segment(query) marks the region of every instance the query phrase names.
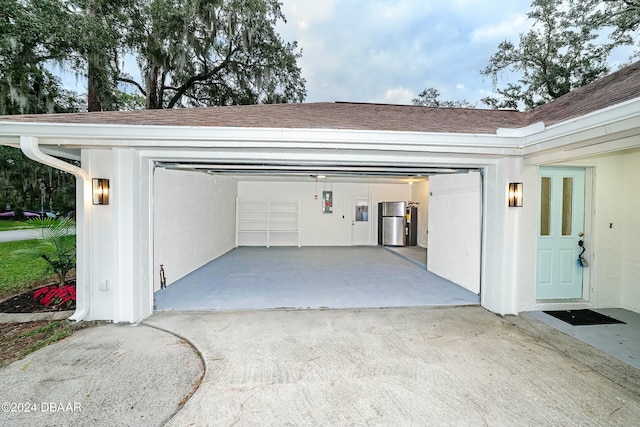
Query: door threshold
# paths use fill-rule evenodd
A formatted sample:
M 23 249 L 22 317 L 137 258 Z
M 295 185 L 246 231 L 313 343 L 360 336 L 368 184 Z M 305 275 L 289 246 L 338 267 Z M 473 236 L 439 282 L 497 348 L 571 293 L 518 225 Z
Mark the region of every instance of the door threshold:
M 593 308 L 593 303 L 589 301 L 582 299 L 546 299 L 544 300 L 537 300 L 534 306 L 534 310 L 538 310 L 542 311 L 549 310 L 572 310 L 588 308 Z

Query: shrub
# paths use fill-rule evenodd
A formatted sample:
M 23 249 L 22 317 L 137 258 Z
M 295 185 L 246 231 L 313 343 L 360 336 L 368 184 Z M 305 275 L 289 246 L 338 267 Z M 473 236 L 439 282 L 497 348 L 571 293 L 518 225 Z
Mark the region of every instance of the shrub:
M 69 219 L 55 220 L 48 218 L 42 219 L 36 218 L 29 221 L 41 225 L 45 237 L 39 241 L 36 247 L 14 251 L 14 255 L 23 254 L 29 255 L 35 258 L 42 258 L 48 263 L 48 270 L 54 273 L 58 276 L 58 285 L 61 287 L 65 285 L 67 273 L 76 266 L 76 254 L 75 239 L 73 239 L 70 230 L 76 224 Z

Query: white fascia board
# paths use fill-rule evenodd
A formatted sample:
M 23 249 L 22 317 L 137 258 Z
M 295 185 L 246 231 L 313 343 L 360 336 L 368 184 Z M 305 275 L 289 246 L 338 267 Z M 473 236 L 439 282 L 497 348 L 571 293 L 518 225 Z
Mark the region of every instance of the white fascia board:
M 640 147 L 640 138 L 637 136 L 628 136 L 605 142 L 592 144 L 565 150 L 555 151 L 548 151 L 525 156 L 523 163 L 525 166 L 550 164 L 591 157 L 597 155 L 623 151 Z
M 520 138 L 532 135 L 539 133 L 544 132 L 546 128 L 544 122 L 537 122 L 530 125 L 524 127 L 518 128 L 498 128 L 496 132 L 496 136 L 507 137 L 511 137 Z
M 0 129 L 0 136 L 5 135 L 9 136 L 30 135 L 38 137 L 42 144 L 58 144 L 71 146 L 112 148 L 117 147 L 195 147 L 208 148 L 229 146 L 251 148 L 293 147 L 304 148 L 334 148 L 343 149 L 347 147 L 358 149 L 361 145 L 365 148 L 383 149 L 393 147 L 421 147 L 421 152 L 426 146 L 441 151 L 455 149 L 460 152 L 486 150 L 491 154 L 518 155 L 517 140 L 489 134 L 471 134 L 352 130 L 269 128 L 184 127 L 172 126 L 149 126 L 31 123 L 5 122 Z
M 597 138 L 606 137 L 615 138 L 615 134 L 627 131 L 631 129 L 640 127 L 640 97 L 628 101 L 556 124 L 547 127 L 544 132 L 522 137 L 520 146 L 523 150 L 521 154 L 528 155 L 543 151 L 556 149 L 572 144 Z

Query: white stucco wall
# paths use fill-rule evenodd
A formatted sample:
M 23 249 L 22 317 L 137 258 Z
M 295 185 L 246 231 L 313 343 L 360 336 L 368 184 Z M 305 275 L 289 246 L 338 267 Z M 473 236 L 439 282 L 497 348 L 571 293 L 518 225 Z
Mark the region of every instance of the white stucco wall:
M 417 244 L 421 247 L 426 248 L 428 244 L 428 214 L 429 192 L 429 181 L 423 181 L 412 184 L 411 201 L 419 203 L 418 208 L 418 239 Z
M 523 207 L 519 208 L 511 208 L 519 210 L 520 220 L 517 230 L 520 243 L 517 248 L 518 256 L 517 282 L 518 298 L 518 311 L 528 311 L 535 310 L 536 298 L 535 294 L 536 290 L 536 261 L 538 206 L 539 201 L 538 192 L 538 166 L 531 166 L 523 169 L 522 175 L 523 189 Z
M 90 223 L 90 236 L 88 236 L 88 243 L 90 256 L 89 295 L 89 319 L 114 319 L 117 305 L 117 293 L 122 284 L 118 282 L 118 265 L 116 214 L 122 204 L 120 190 L 122 185 L 131 185 L 118 179 L 114 170 L 113 150 L 82 150 L 82 167 L 89 171 L 92 177 L 110 179 L 110 205 L 96 206 L 87 201 L 91 212 Z M 99 285 L 101 281 L 108 281 L 108 289 L 100 290 Z
M 481 183 L 480 174 L 476 172 L 465 174 L 437 175 L 430 178 L 429 190 L 430 194 L 428 213 L 429 232 L 428 237 L 428 269 L 432 272 L 439 275 L 476 293 L 480 293 L 481 233 Z
M 620 307 L 621 302 L 621 280 L 623 248 L 621 244 L 625 236 L 626 231 L 623 225 L 623 201 L 620 195 L 620 185 L 624 178 L 624 158 L 618 155 L 600 157 L 593 160 L 594 166 L 594 208 L 591 252 L 592 256 L 590 270 L 592 291 L 591 299 L 596 307 Z M 585 240 L 586 245 L 589 240 Z
M 383 201 L 408 200 L 412 197 L 409 184 L 381 184 L 329 182 L 319 180 L 316 188 L 315 180 L 309 179 L 309 182 L 293 182 L 243 181 L 238 183 L 238 197 L 243 200 L 300 200 L 300 246 L 351 246 L 352 226 L 352 211 L 353 197 L 370 196 L 369 218 L 371 245 L 377 245 L 377 203 Z M 322 214 L 322 191 L 333 191 L 333 214 Z M 314 199 L 314 194 L 318 194 L 318 200 Z
M 117 322 L 134 322 L 151 314 L 152 310 L 150 267 L 150 243 L 151 235 L 149 226 L 151 222 L 149 206 L 150 198 L 150 161 L 141 158 L 137 150 L 128 148 L 116 149 L 82 149 L 82 166 L 91 177 L 110 179 L 110 200 L 108 205 L 92 205 L 90 198 L 83 199 L 84 210 L 90 214 L 85 221 L 86 232 L 80 237 L 85 240 L 84 245 L 89 248 L 85 253 L 89 268 L 87 283 L 81 284 L 79 292 L 88 293 L 88 311 L 84 320 L 111 320 Z
M 623 200 L 622 219 L 620 226 L 624 235 L 622 242 L 621 307 L 640 313 L 640 151 L 624 154 L 624 184 L 622 200 Z
M 170 170 L 159 168 L 155 170 L 154 187 L 154 290 L 160 289 L 159 274 L 159 266 L 163 264 L 168 285 L 235 247 L 235 203 L 237 195 L 237 182 L 233 179 L 194 172 Z

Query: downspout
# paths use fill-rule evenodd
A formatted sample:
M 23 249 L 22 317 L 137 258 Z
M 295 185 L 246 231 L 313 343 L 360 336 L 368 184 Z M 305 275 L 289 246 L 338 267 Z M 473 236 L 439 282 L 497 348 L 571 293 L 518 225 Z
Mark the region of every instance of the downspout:
M 84 203 L 86 200 L 90 200 L 91 184 L 91 179 L 88 173 L 84 170 L 76 166 L 46 154 L 41 151 L 38 144 L 38 138 L 31 136 L 20 136 L 20 147 L 23 153 L 29 158 L 35 161 L 69 173 L 76 177 L 76 202 L 80 200 Z M 89 285 L 87 262 L 87 237 L 89 233 L 88 223 L 85 218 L 85 210 L 84 206 L 76 206 L 76 231 L 77 252 L 81 257 L 77 270 L 78 279 L 77 283 L 82 285 L 84 297 L 82 301 L 78 300 L 76 310 L 69 320 L 78 322 L 83 320 L 88 314 Z

